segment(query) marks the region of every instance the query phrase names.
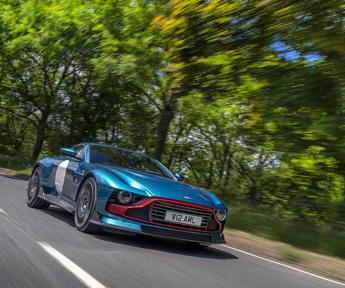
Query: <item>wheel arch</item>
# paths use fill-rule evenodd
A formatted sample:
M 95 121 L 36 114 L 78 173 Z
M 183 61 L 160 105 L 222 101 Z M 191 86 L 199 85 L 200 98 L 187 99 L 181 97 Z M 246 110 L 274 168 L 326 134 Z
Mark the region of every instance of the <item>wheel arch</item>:
M 87 179 L 92 178 L 95 180 L 96 185 L 97 187 L 97 180 L 93 172 L 88 172 L 83 178 L 80 182 L 79 184 L 75 198 L 75 201 L 77 201 L 80 191 L 83 185 Z M 97 198 L 97 195 L 96 196 Z
M 36 162 L 38 163 L 35 163 L 32 169 L 30 176 L 32 176 L 34 171 L 38 168 L 42 169 L 41 168 L 41 167 L 40 163 Z
M 91 219 L 97 221 L 98 223 L 98 214 L 96 210 L 98 197 L 98 186 L 96 177 L 94 173 L 93 172 L 90 172 L 86 173 L 82 180 L 81 180 L 76 194 L 75 203 L 77 205 L 78 198 L 82 187 L 83 185 L 88 179 L 93 178 L 95 182 L 96 188 L 95 195 L 94 210 Z M 75 209 L 75 213 L 77 213 L 76 211 Z M 77 207 L 74 208 L 77 209 Z

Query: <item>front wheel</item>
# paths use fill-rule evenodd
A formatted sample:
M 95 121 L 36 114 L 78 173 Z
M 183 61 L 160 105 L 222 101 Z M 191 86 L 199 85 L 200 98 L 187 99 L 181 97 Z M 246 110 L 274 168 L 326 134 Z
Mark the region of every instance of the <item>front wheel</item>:
M 50 204 L 50 203 L 45 200 L 38 197 L 40 188 L 40 183 L 41 171 L 40 167 L 37 167 L 33 172 L 29 180 L 27 188 L 27 205 L 32 208 L 45 210 L 49 208 Z
M 90 222 L 95 209 L 96 198 L 97 192 L 97 187 L 94 178 L 90 177 L 83 183 L 78 196 L 75 210 L 74 219 L 75 225 L 77 229 L 82 232 L 89 233 L 98 233 L 102 231 L 101 227 L 95 224 Z

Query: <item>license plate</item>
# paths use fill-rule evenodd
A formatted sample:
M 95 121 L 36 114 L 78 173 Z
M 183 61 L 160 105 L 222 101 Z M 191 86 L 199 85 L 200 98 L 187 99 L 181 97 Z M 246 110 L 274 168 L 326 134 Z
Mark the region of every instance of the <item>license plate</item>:
M 176 212 L 170 211 L 166 211 L 165 217 L 165 221 L 174 223 L 178 223 L 183 224 L 195 226 L 201 226 L 202 218 L 203 217 L 193 215 Z

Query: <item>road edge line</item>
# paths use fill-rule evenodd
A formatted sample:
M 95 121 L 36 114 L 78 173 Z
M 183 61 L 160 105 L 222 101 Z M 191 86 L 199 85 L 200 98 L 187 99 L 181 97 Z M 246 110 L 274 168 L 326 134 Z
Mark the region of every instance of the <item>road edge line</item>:
M 0 213 L 4 214 L 4 215 L 8 216 L 8 213 L 2 209 L 0 207 Z
M 223 247 L 225 247 L 250 256 L 269 262 L 283 267 L 288 268 L 301 273 L 318 278 L 319 279 L 330 282 L 334 284 L 340 285 L 345 287 L 345 283 L 334 280 L 321 276 L 308 272 L 292 266 L 276 261 L 266 258 L 250 253 L 240 249 L 229 246 L 224 244 L 219 244 Z

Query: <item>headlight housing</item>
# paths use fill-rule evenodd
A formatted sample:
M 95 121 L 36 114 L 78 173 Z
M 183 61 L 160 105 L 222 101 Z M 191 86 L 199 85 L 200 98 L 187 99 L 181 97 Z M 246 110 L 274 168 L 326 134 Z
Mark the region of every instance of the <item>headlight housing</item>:
M 146 197 L 129 191 L 119 189 L 115 189 L 110 196 L 107 203 L 112 204 L 129 205 L 140 201 L 141 200 L 142 200 Z
M 226 220 L 227 215 L 227 211 L 225 210 L 217 210 L 215 214 L 218 221 L 223 222 Z
M 117 195 L 117 200 L 118 198 L 119 203 L 124 204 L 128 204 L 132 202 L 133 198 L 133 194 L 130 192 L 122 190 L 120 190 Z

